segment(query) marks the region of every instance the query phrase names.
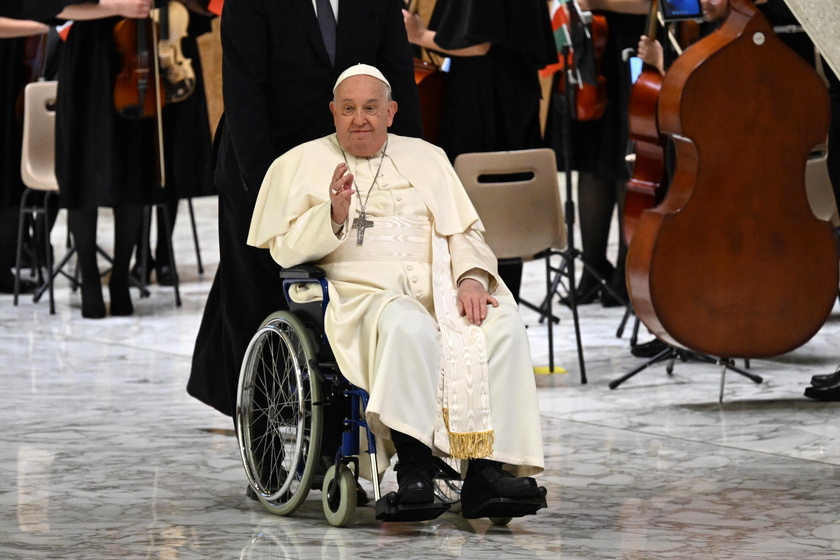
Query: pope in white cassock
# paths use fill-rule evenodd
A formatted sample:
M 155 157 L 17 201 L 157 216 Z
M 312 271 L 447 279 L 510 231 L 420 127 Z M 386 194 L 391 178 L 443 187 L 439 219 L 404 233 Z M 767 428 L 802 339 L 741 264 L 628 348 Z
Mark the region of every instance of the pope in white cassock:
M 365 417 L 378 439 L 392 440 L 398 454 L 399 501 L 412 504 L 432 502 L 432 455 L 469 460 L 462 492 L 462 510 L 465 518 L 520 515 L 515 508 L 485 507 L 489 500 L 509 503 L 538 496 L 540 491 L 531 475 L 543 471 L 544 463 L 539 411 L 526 331 L 513 298 L 497 274 L 497 261 L 482 237 L 483 226 L 444 152 L 425 141 L 387 133 L 397 109 L 385 77 L 374 67 L 359 64 L 346 70 L 337 80 L 331 105 L 337 133 L 299 146 L 282 155 L 269 168 L 258 195 L 247 244 L 267 249 L 283 268 L 313 262 L 326 270 L 330 299 L 325 316 L 325 330 L 343 376 L 371 394 Z

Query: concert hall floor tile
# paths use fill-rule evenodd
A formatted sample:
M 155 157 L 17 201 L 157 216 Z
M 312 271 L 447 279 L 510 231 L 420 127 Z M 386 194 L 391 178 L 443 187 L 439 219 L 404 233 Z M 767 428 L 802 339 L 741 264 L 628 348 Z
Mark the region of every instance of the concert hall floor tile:
M 834 559 L 840 555 L 840 404 L 813 402 L 802 395 L 813 374 L 832 373 L 840 362 L 840 308 L 836 307 L 821 331 L 802 348 L 777 358 L 751 361 L 750 371 L 764 378 L 760 385 L 727 370 L 722 403 L 718 403 L 722 368 L 714 363 L 678 361 L 669 375 L 665 363 L 654 364 L 612 391 L 607 383 L 645 362 L 628 353 L 632 320 L 621 337 L 615 336 L 624 310 L 592 304 L 578 308 L 588 383 L 581 385 L 572 316 L 568 309 L 555 307 L 562 320 L 555 330 L 556 362 L 569 373 L 537 376 L 548 469 L 538 478 L 548 491 L 548 509 L 501 527 L 448 512 L 433 522 L 379 524 L 372 506 L 359 508 L 350 527 L 338 530 L 326 523 L 316 491 L 293 517 L 274 517 L 245 496 L 246 482 L 230 420 L 188 396 L 185 391 L 193 344 L 217 260 L 215 198 L 195 200 L 205 273 L 199 276 L 184 208 L 175 233 L 183 306 L 175 308 L 172 289 L 151 285 L 151 298 L 135 299 L 134 317 L 82 320 L 78 295 L 61 279 L 56 294 L 57 315 L 50 316 L 46 298 L 35 305 L 26 295 L 15 308 L 11 296 L 0 296 L 0 370 L 4 373 L 0 422 L 0 558 L 145 559 L 422 558 L 681 559 L 687 558 Z M 534 313 L 525 310 L 535 365 L 548 365 L 547 330 Z M 542 263 L 526 263 L 523 297 L 533 302 L 540 298 Z M 112 236 L 109 211 L 102 211 L 99 240 L 106 248 Z M 53 234 L 54 243 L 63 238 L 63 216 Z M 396 485 L 392 471 L 383 482 L 385 492 Z M 650 338 L 642 327 L 639 341 Z

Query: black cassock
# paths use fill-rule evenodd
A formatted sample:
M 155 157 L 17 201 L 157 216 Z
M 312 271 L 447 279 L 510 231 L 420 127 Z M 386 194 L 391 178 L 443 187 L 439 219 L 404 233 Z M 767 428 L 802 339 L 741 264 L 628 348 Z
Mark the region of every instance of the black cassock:
M 441 146 L 452 161 L 460 153 L 526 149 L 541 146 L 539 111 L 541 94 L 538 76 L 538 69 L 557 61 L 557 56 L 546 3 L 541 0 L 438 0 L 428 28 L 436 31 L 436 42 L 445 49 L 463 48 L 486 42 L 493 44 L 486 56 L 452 57 L 446 81 L 440 137 Z
M 223 67 L 225 116 L 217 132 L 218 154 L 214 179 L 219 193 L 219 238 L 220 260 L 197 337 L 187 391 L 192 396 L 226 414 L 234 415 L 239 369 L 248 343 L 266 315 L 286 307 L 278 275 L 280 269 L 267 251 L 245 245 L 257 194 L 267 168 L 276 158 L 299 144 L 335 132 L 329 106 L 336 77 L 347 67 L 360 63 L 376 65 L 388 79 L 399 107 L 391 132 L 403 135 L 420 136 L 419 104 L 411 55 L 402 18 L 402 0 L 340 0 L 335 67 L 330 63 L 311 0 L 239 0 L 226 3 L 222 16 Z

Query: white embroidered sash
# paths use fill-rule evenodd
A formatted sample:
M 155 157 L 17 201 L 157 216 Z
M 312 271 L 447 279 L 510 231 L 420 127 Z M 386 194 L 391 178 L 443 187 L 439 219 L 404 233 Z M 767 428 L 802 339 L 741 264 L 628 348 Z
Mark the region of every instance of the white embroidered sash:
M 479 326 L 468 323 L 459 313 L 457 306 L 457 288 L 453 279 L 447 238 L 434 233 L 432 238 L 433 254 L 433 288 L 435 312 L 439 327 L 442 352 L 438 393 L 439 413 L 435 429 L 435 444 L 455 459 L 482 458 L 492 456 L 494 436 L 491 423 L 487 356 L 484 336 Z

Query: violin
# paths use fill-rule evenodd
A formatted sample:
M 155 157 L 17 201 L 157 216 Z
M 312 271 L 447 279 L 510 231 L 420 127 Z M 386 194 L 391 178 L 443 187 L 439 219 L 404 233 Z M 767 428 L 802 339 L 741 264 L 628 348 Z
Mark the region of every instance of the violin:
M 163 188 L 166 183 L 164 156 L 162 111 L 166 98 L 166 93 L 161 79 L 158 52 L 158 24 L 150 18 L 139 19 L 127 18 L 116 23 L 113 33 L 116 49 L 121 58 L 121 66 L 116 76 L 113 95 L 114 105 L 118 114 L 128 119 L 137 120 L 145 118 L 154 118 L 157 132 L 156 144 L 158 184 Z
M 189 13 L 186 7 L 180 2 L 171 1 L 165 2 L 155 11 L 160 28 L 160 39 L 158 43 L 158 49 L 162 79 L 166 93 L 166 103 L 173 103 L 182 101 L 190 96 L 195 90 L 197 82 L 191 59 L 185 58 L 181 49 L 181 39 L 187 36 L 187 30 L 189 23 Z
M 635 156 L 632 176 L 625 186 L 625 195 L 623 211 L 623 234 L 628 246 L 632 239 L 641 215 L 644 210 L 653 208 L 657 202 L 657 193 L 663 178 L 665 166 L 665 148 L 666 138 L 660 134 L 657 111 L 663 76 L 657 68 L 645 63 L 631 90 L 629 104 L 629 136 L 634 145 Z M 659 0 L 652 0 L 647 20 L 646 36 L 652 38 L 656 37 L 658 4 Z
M 587 25 L 589 33 L 589 47 L 593 52 L 595 75 L 594 82 L 582 81 L 578 86 L 575 96 L 575 118 L 581 121 L 596 120 L 602 117 L 606 109 L 607 103 L 606 80 L 602 68 L 602 61 L 608 38 L 608 27 L 606 19 L 603 15 L 591 14 L 591 20 Z
M 829 124 L 829 95 L 817 72 L 778 39 L 771 26 L 748 0 L 730 0 L 730 12 L 720 28 L 685 51 L 672 65 L 663 80 L 658 111 L 660 130 L 674 141 L 676 165 L 668 193 L 658 207 L 642 212 L 626 261 L 628 290 L 637 315 L 656 336 L 671 345 L 722 358 L 761 358 L 791 351 L 808 341 L 820 328 L 832 310 L 838 289 L 838 255 L 831 224 L 814 217 L 805 190 L 805 164 L 812 147 L 825 141 Z
M 113 31 L 116 49 L 121 58 L 121 65 L 116 77 L 113 96 L 115 109 L 122 116 L 130 119 L 151 118 L 158 114 L 165 100 L 166 93 L 160 80 L 156 41 L 158 26 L 151 18 L 140 19 L 126 18 L 116 24 Z
M 566 26 L 569 30 L 571 49 L 567 45 L 558 55 L 558 61 L 540 70 L 540 76 L 547 77 L 561 71 L 566 72 L 566 79 L 557 80 L 557 90 L 565 99 L 567 83 L 573 85 L 568 103 L 571 116 L 577 120 L 597 120 L 603 116 L 607 104 L 606 79 L 602 70 L 603 55 L 608 41 L 608 25 L 604 16 L 581 11 L 577 2 L 561 3 L 552 14 L 552 24 L 557 34 L 562 26 Z M 570 9 L 569 4 L 574 4 Z
M 571 37 L 572 48 L 562 63 L 567 72 L 567 79 L 558 81 L 558 92 L 565 96 L 566 85 L 572 86 L 570 103 L 573 118 L 581 121 L 596 120 L 602 117 L 606 109 L 607 102 L 606 81 L 602 71 L 602 61 L 608 38 L 608 26 L 604 16 L 582 11 L 575 1 L 572 8 L 567 8 L 568 4 L 564 4 L 560 9 L 565 10 Z M 591 52 L 591 56 L 584 55 Z M 575 69 L 570 73 L 568 69 Z

